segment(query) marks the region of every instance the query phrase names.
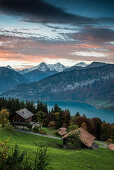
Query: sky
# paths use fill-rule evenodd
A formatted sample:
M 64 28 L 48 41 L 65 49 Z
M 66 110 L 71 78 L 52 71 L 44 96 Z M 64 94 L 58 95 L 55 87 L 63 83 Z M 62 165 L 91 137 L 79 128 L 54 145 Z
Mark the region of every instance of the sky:
M 0 66 L 5 66 L 9 65 L 15 68 L 20 69 L 29 68 L 33 66 L 37 65 L 41 62 L 45 62 L 51 64 L 59 62 L 67 66 L 71 66 L 79 62 L 83 61 L 87 63 L 90 63 L 94 61 L 101 62 L 114 63 L 114 0 L 52 0 L 0 0 Z

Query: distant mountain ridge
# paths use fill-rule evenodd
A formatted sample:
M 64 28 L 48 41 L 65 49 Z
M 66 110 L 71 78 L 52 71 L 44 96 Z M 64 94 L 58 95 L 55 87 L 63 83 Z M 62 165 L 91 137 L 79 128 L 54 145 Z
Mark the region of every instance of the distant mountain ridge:
M 11 68 L 5 67 L 0 67 L 0 93 L 4 93 L 3 92 L 8 90 L 14 87 L 18 84 L 26 83 L 29 82 L 25 77 L 16 71 Z
M 55 101 L 59 100 L 66 101 L 64 100 L 71 101 L 81 101 L 85 102 L 92 101 L 107 101 L 110 103 L 114 102 L 114 73 L 114 65 L 112 64 L 107 64 L 97 67 L 92 67 L 84 69 L 78 70 L 74 70 L 63 72 L 58 73 L 54 75 L 48 77 L 38 82 L 31 83 L 27 84 L 18 85 L 12 90 L 7 91 L 7 92 L 2 94 L 1 96 L 8 97 L 16 97 L 20 99 L 29 100 L 29 99 L 38 100 L 51 100 L 49 101 L 57 100 Z
M 88 66 L 86 65 L 89 65 L 84 62 L 81 62 L 74 65 L 75 66 L 84 67 Z
M 82 62 L 80 63 L 79 63 L 71 67 L 65 69 L 64 71 L 67 72 L 65 71 L 77 70 L 86 69 L 94 67 L 99 67 L 107 64 L 108 63 L 96 62 L 91 62 L 93 63 L 86 65 L 88 64 Z

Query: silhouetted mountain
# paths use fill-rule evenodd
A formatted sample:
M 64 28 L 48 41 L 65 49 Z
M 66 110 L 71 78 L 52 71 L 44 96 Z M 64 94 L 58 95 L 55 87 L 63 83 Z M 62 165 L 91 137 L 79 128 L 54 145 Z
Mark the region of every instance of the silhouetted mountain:
M 67 71 L 69 72 L 63 72 L 53 75 L 38 82 L 27 84 L 18 85 L 12 90 L 7 91 L 7 92 L 2 94 L 2 96 L 7 97 L 16 97 L 20 99 L 32 99 L 36 101 L 37 100 L 51 100 L 49 101 L 57 100 L 61 100 L 66 101 L 64 100 L 75 101 L 81 101 L 85 102 L 92 101 L 108 101 L 109 103 L 113 102 L 114 98 L 113 93 L 114 95 L 114 65 L 112 64 L 108 64 L 98 67 L 94 67 L 86 69 Z
M 28 82 L 25 78 L 23 75 L 22 77 L 22 75 L 11 68 L 5 67 L 0 67 L 0 93 L 4 92 L 12 88 L 18 84 L 20 84 Z
M 93 62 L 87 66 L 86 67 L 86 68 L 95 67 L 99 67 L 107 64 L 108 63 L 97 62 Z
M 28 79 L 32 82 L 38 81 L 43 79 L 47 77 L 57 73 L 56 71 L 49 71 L 51 70 L 45 71 L 40 71 L 37 69 L 38 70 L 34 70 L 25 74 L 24 73 L 24 77 Z
M 102 63 L 102 62 L 93 62 L 91 64 L 88 65 L 85 65 L 85 66 L 81 66 L 81 64 L 79 63 L 73 66 L 65 69 L 64 71 L 71 71 L 71 70 L 81 70 L 81 69 L 88 69 L 88 68 L 92 68 L 92 67 L 100 67 L 100 66 L 106 65 L 107 63 Z M 83 62 L 82 62 L 83 63 Z M 82 65 L 83 65 L 83 64 Z
M 65 72 L 75 70 L 79 70 L 87 68 L 85 67 L 77 66 L 73 66 L 68 68 L 67 68 L 63 71 Z

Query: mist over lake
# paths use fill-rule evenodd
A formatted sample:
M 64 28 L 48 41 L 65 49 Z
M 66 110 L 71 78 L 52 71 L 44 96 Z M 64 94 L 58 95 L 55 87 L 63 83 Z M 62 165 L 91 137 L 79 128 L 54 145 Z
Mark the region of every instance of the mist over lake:
M 53 102 L 47 102 L 48 106 L 48 109 L 51 110 L 53 108 L 54 104 L 58 104 L 58 106 L 62 108 L 64 111 L 64 109 L 68 109 L 70 112 L 72 116 L 76 114 L 76 112 L 79 112 L 81 116 L 82 115 L 84 114 L 89 118 L 98 117 L 102 120 L 106 120 L 105 121 L 110 123 L 114 123 L 114 112 L 112 111 L 110 111 L 99 109 L 91 105 L 83 103 L 77 102 L 65 102 L 59 101 L 55 101 Z

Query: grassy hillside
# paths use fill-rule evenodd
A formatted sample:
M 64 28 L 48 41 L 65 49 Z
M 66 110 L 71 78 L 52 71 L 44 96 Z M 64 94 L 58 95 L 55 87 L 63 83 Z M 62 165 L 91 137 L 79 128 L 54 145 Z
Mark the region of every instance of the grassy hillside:
M 37 136 L 14 131 L 15 130 L 5 130 L 0 128 L 0 139 L 4 140 L 10 138 L 9 143 L 12 148 L 15 144 L 18 144 L 21 151 L 27 149 L 28 153 L 29 154 L 31 159 L 35 157 L 35 152 L 37 149 L 38 145 L 42 144 L 40 143 L 47 144 L 48 146 L 48 153 L 54 168 L 54 170 L 83 170 L 81 169 L 88 170 L 90 169 L 95 170 L 113 170 L 113 165 L 114 152 L 107 149 L 98 149 L 97 151 L 89 150 L 79 150 L 75 151 L 71 150 L 67 150 L 60 148 L 60 146 L 62 143 L 62 141 L 60 140 L 52 139 L 50 138 Z

